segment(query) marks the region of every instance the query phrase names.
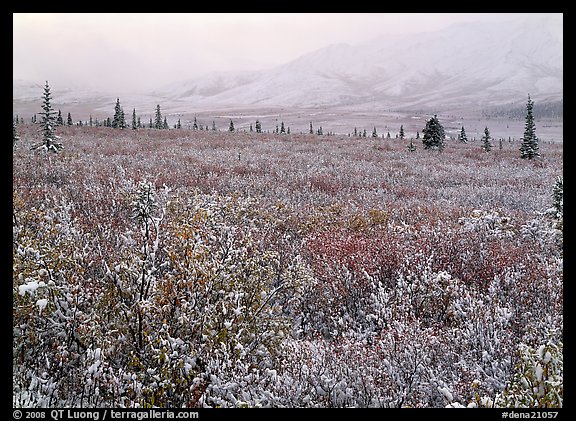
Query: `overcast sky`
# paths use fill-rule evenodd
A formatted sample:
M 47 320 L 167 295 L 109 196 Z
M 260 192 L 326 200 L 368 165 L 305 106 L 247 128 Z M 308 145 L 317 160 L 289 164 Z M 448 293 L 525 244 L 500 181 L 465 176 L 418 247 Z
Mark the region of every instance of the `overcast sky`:
M 335 13 L 329 14 L 281 13 L 241 14 L 237 13 L 127 14 L 92 13 L 40 14 L 17 13 L 13 15 L 13 78 L 42 83 L 48 79 L 51 85 L 105 89 L 120 92 L 153 90 L 173 81 L 183 80 L 215 71 L 257 70 L 285 63 L 301 55 L 333 43 L 345 42 L 353 45 L 387 34 L 423 32 L 437 30 L 457 22 L 474 21 L 506 21 L 520 14 L 433 14 Z

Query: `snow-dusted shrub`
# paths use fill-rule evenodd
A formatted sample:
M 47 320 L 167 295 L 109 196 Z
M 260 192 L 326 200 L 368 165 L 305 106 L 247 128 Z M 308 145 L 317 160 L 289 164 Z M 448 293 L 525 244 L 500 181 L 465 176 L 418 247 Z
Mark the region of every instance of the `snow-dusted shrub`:
M 501 407 L 526 408 L 551 408 L 563 406 L 563 343 L 546 342 L 535 349 L 523 343 L 519 344 L 520 361 L 517 366 L 515 374 L 503 392 L 496 397 L 495 405 Z

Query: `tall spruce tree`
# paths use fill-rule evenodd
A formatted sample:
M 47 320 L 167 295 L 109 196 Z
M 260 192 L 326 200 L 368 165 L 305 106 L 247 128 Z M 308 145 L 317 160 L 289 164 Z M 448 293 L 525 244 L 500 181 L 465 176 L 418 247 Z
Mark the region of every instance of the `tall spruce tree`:
M 138 126 L 137 119 L 136 115 L 135 108 L 133 108 L 132 119 L 132 129 L 135 130 L 136 130 Z
M 13 119 L 13 147 L 20 138 L 17 131 L 16 123 Z
M 122 108 L 120 104 L 119 98 L 117 98 L 117 101 L 115 105 L 114 114 L 112 122 L 112 127 L 115 128 L 122 128 L 122 124 L 123 114 Z
M 461 130 L 458 136 L 458 138 L 459 142 L 463 143 L 467 143 L 468 142 L 466 133 L 465 132 L 464 126 L 462 126 Z
M 61 112 L 61 110 L 58 110 L 58 115 L 56 121 L 56 125 L 59 126 L 63 126 L 64 124 Z
M 528 101 L 526 106 L 527 114 L 526 113 L 525 128 L 524 135 L 522 139 L 522 143 L 520 147 L 521 158 L 526 159 L 531 159 L 535 157 L 540 156 L 539 150 L 538 139 L 535 132 L 535 126 L 533 114 L 533 109 L 534 103 L 531 99 L 529 94 L 528 96 Z
M 61 139 L 55 133 L 56 120 L 55 116 L 56 112 L 52 110 L 51 101 L 51 94 L 47 80 L 44 88 L 43 101 L 42 107 L 43 111 L 39 113 L 41 116 L 41 120 L 40 124 L 41 128 L 40 131 L 42 135 L 42 142 L 36 145 L 32 146 L 32 149 L 40 149 L 57 153 L 63 148 L 62 143 L 57 140 Z M 72 121 L 69 113 L 69 120 Z
M 481 140 L 482 142 L 482 149 L 486 152 L 487 152 L 491 151 L 492 147 L 492 145 L 490 141 L 491 138 L 489 130 L 486 126 L 484 132 L 484 135 Z
M 67 119 L 67 126 L 72 126 L 73 124 L 73 122 L 70 112 L 68 112 Z
M 154 128 L 158 129 L 162 129 L 163 127 L 163 121 L 161 113 L 160 105 L 157 105 L 155 114 L 154 127 Z
M 442 151 L 444 148 L 445 136 L 445 132 L 443 127 L 439 121 L 436 114 L 431 118 L 427 121 L 425 128 L 423 130 L 423 134 L 422 141 L 425 149 L 432 149 Z

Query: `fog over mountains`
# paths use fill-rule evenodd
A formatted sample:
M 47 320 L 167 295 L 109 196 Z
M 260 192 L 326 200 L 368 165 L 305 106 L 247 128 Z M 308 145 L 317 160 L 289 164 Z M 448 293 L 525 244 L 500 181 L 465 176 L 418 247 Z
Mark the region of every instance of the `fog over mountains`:
M 150 91 L 150 102 L 188 104 L 210 108 L 239 106 L 260 107 L 333 107 L 372 110 L 452 110 L 464 107 L 481 109 L 506 104 L 524 104 L 528 93 L 538 102 L 558 102 L 563 96 L 563 17 L 544 17 L 534 16 L 511 21 L 507 24 L 483 22 L 457 24 L 435 32 L 385 36 L 360 45 L 336 44 L 309 53 L 275 68 L 250 72 L 221 72 L 156 87 Z M 23 100 L 31 95 L 30 82 L 14 82 L 14 101 Z M 100 95 L 83 92 L 79 96 L 96 98 Z M 80 100 L 69 90 L 70 101 Z
M 373 108 L 411 108 L 448 107 L 462 105 L 483 107 L 525 100 L 527 93 L 542 101 L 561 100 L 563 93 L 563 19 L 540 20 L 529 18 L 511 22 L 507 25 L 492 23 L 458 24 L 437 32 L 382 37 L 358 46 L 343 44 L 331 45 L 300 57 L 279 67 L 258 72 L 218 73 L 163 87 L 156 93 L 171 99 L 206 104 L 289 106 L 307 107 L 346 106 Z

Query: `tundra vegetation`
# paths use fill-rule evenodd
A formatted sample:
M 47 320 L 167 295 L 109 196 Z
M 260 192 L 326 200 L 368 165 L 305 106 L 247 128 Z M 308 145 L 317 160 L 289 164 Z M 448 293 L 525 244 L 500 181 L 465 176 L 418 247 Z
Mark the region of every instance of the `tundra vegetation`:
M 63 148 L 56 154 L 30 148 L 49 139 L 32 124 L 18 124 L 13 141 L 13 404 L 17 407 L 494 407 L 562 407 L 563 396 L 563 144 L 541 142 L 535 159 L 522 159 L 515 143 L 485 153 L 476 142 L 438 139 L 431 150 L 394 138 L 262 133 L 257 121 L 255 132 L 200 130 L 116 130 L 108 127 L 59 125 L 56 129 Z M 165 128 L 158 106 L 155 127 Z M 431 130 L 422 130 L 426 141 L 435 139 Z

